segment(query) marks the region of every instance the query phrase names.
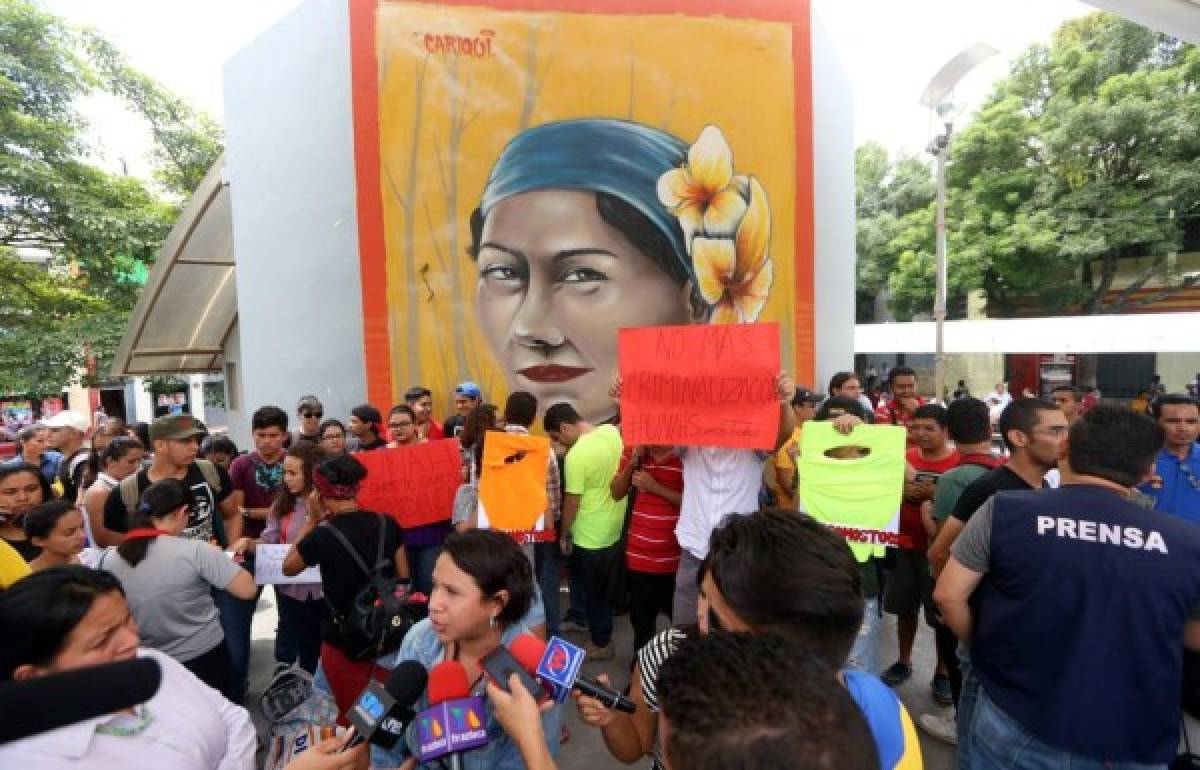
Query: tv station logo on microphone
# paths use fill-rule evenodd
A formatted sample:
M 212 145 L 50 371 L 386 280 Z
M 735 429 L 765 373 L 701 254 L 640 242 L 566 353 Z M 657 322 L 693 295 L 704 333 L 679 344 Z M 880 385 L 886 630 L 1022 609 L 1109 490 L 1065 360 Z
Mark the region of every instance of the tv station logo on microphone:
M 487 744 L 487 733 L 483 723 L 484 705 L 482 697 L 474 697 L 451 700 L 426 709 L 417 718 L 418 745 L 416 753 L 419 760 L 423 762 L 430 761 L 447 754 L 479 747 Z
M 553 698 L 557 702 L 565 702 L 576 679 L 585 657 L 585 651 L 581 648 L 557 637 L 551 637 L 538 666 L 537 675 L 554 686 Z

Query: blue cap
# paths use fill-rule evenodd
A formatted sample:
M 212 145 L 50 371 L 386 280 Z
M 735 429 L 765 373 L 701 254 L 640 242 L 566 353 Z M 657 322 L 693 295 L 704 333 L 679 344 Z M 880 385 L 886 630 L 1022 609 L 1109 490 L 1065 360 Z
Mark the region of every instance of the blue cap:
M 609 119 L 578 119 L 548 123 L 527 129 L 512 139 L 494 165 L 482 196 L 480 210 L 485 217 L 496 204 L 505 198 L 532 191 L 554 189 L 607 193 L 624 201 L 646 216 L 673 244 L 676 257 L 690 276 L 694 274 L 681 227 L 675 215 L 662 204 L 657 195 L 658 180 L 667 171 L 680 167 L 686 159 L 688 145 L 673 135 L 638 123 Z
M 466 396 L 470 398 L 477 399 L 481 397 L 481 389 L 473 382 L 467 381 L 456 386 L 454 391 L 456 395 Z

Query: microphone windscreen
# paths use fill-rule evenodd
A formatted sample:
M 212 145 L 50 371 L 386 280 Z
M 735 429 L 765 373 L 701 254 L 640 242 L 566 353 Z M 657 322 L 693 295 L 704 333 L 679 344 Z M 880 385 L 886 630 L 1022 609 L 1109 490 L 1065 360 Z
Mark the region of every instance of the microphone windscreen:
M 387 691 L 395 699 L 397 703 L 410 709 L 424 692 L 429 679 L 429 675 L 424 666 L 415 661 L 403 661 L 392 672 L 386 684 Z
M 148 700 L 157 692 L 162 680 L 162 673 L 158 663 L 149 657 L 129 660 L 78 669 L 27 680 L 0 683 L 0 743 L 12 741 L 132 707 Z
M 527 671 L 531 673 L 537 673 L 540 661 L 546 650 L 546 643 L 537 637 L 527 633 L 516 637 L 509 646 L 510 651 L 514 659 Z
M 428 699 L 431 706 L 437 705 L 446 701 L 470 697 L 470 689 L 465 670 L 460 662 L 454 661 L 444 661 L 433 668 L 428 675 Z

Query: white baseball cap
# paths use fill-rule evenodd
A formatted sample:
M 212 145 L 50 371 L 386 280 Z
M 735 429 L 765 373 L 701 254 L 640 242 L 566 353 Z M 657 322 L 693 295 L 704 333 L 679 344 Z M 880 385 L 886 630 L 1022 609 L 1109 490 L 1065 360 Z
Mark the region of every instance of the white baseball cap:
M 49 428 L 70 428 L 82 433 L 86 432 L 89 426 L 88 420 L 84 416 L 72 411 L 62 411 L 43 421 L 42 424 Z

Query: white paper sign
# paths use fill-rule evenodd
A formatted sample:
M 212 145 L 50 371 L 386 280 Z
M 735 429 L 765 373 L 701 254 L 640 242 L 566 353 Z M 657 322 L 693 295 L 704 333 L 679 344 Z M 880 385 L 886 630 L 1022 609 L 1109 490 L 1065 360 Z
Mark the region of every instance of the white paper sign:
M 283 574 L 283 563 L 292 545 L 286 544 L 276 545 L 266 544 L 258 544 L 255 549 L 255 582 L 260 585 L 273 584 L 277 585 L 298 584 L 321 584 L 321 575 L 319 567 L 311 567 L 304 570 L 296 576 L 288 577 Z

